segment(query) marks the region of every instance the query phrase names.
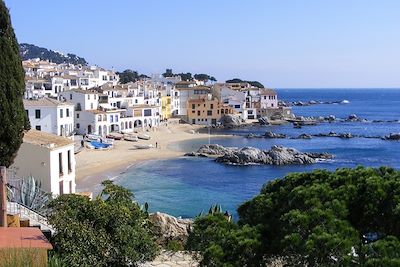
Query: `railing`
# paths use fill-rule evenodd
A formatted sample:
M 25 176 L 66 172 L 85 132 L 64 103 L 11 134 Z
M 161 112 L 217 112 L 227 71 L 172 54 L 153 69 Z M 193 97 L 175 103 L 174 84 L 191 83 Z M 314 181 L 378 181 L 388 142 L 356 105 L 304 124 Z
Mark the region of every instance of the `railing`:
M 29 219 L 32 223 L 36 223 L 40 225 L 42 230 L 45 230 L 45 228 L 49 229 L 52 233 L 54 233 L 54 229 L 49 225 L 47 220 L 46 217 L 38 213 L 19 203 L 13 202 L 7 202 L 7 213 L 12 214 L 17 214 L 22 218 L 24 217 Z

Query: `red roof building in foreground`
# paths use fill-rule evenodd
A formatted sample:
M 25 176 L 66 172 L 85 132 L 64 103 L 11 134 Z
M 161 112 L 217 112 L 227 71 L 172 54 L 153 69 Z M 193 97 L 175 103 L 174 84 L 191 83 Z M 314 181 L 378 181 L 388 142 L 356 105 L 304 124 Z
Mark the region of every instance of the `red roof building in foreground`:
M 47 266 L 47 251 L 52 249 L 53 247 L 40 230 L 39 228 L 31 227 L 0 227 L 0 257 L 1 261 L 0 266 L 3 264 L 11 263 L 17 266 Z

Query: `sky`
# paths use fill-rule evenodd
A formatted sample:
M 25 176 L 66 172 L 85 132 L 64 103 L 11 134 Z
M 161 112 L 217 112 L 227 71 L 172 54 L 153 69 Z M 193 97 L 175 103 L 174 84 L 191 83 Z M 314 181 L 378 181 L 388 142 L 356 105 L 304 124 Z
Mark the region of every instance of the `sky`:
M 218 81 L 234 78 L 260 81 L 266 86 L 277 88 L 347 88 L 351 87 L 366 88 L 400 88 L 400 1 L 396 0 L 247 0 L 167 0 L 83 0 L 56 1 L 52 0 L 4 0 L 10 11 L 14 29 L 20 43 L 24 42 L 66 53 L 73 53 L 85 58 L 89 63 L 116 70 L 132 69 L 144 74 L 163 73 L 166 68 L 172 68 L 174 72 L 206 73 L 216 77 Z

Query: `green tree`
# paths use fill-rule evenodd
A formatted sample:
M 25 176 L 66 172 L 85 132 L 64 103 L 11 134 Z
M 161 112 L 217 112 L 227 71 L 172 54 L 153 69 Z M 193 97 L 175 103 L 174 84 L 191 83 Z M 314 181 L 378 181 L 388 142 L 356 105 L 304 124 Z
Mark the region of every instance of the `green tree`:
M 51 213 L 49 217 L 49 222 L 55 228 L 56 233 L 52 240 L 55 249 L 56 255 L 70 266 L 125 266 L 153 259 L 157 251 L 153 236 L 150 232 L 150 226 L 146 215 L 132 199 L 133 195 L 130 191 L 114 184 L 109 180 L 102 183 L 104 188 L 100 196 L 92 201 L 87 197 L 76 195 L 61 195 L 50 203 Z
M 25 112 L 22 100 L 25 88 L 24 77 L 24 72 L 19 54 L 19 47 L 11 22 L 8 10 L 3 0 L 0 0 L 0 88 L 0 120 L 1 124 L 0 131 L 0 166 L 4 166 L 8 167 L 12 164 L 18 150 L 22 142 L 23 134 L 24 130 L 29 129 L 29 122 Z
M 117 75 L 118 73 L 120 79 L 120 83 L 124 84 L 130 82 L 136 82 L 139 78 L 138 72 L 136 71 L 130 70 L 132 69 L 128 69 L 121 72 L 117 72 Z
M 237 224 L 232 225 L 220 222 L 216 223 L 215 218 L 197 219 L 189 240 L 195 240 L 198 245 L 192 247 L 199 249 L 207 262 L 223 262 L 229 266 L 264 266 L 270 259 L 281 258 L 290 266 L 398 266 L 400 262 L 400 229 L 398 223 L 400 219 L 400 171 L 385 167 L 377 168 L 358 167 L 353 169 L 344 168 L 331 172 L 319 169 L 309 173 L 297 173 L 289 174 L 285 178 L 272 181 L 264 185 L 259 195 L 241 205 L 238 210 L 239 220 Z M 250 242 L 251 246 L 243 248 L 242 243 Z M 244 258 L 240 251 L 248 251 Z M 228 238 L 233 236 L 237 237 L 233 241 Z M 246 234 L 237 234 L 247 230 Z M 251 235 L 250 241 L 245 240 Z

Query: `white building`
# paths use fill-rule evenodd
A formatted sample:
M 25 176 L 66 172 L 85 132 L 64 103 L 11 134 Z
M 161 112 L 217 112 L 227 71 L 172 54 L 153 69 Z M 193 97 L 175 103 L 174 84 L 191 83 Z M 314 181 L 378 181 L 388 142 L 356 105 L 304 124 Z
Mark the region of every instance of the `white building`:
M 260 97 L 261 107 L 262 109 L 273 108 L 278 108 L 278 100 L 276 91 L 272 89 L 261 89 L 260 92 Z
M 17 176 L 22 177 L 27 177 L 32 176 L 37 180 L 41 182 L 41 189 L 47 192 L 50 192 L 55 195 L 75 193 L 75 167 L 74 142 L 70 139 L 36 130 L 30 130 L 24 134 L 23 142 L 11 167 L 15 171 Z
M 74 106 L 72 103 L 59 101 L 51 98 L 43 97 L 45 98 L 33 99 L 24 99 L 23 101 L 26 113 L 27 113 L 32 129 L 67 137 L 72 135 L 74 131 Z

